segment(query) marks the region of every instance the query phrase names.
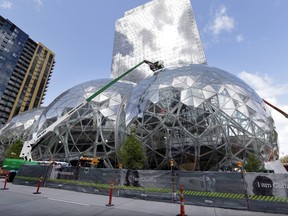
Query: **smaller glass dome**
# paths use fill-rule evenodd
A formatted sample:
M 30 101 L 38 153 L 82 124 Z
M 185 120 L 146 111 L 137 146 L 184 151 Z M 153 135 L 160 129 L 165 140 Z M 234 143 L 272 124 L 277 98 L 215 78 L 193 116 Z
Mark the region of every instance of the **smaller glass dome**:
M 15 116 L 4 125 L 0 130 L 0 162 L 1 160 L 1 155 L 4 156 L 6 151 L 10 144 L 13 144 L 15 140 L 19 139 L 26 140 L 29 134 L 32 127 L 31 127 L 38 119 L 45 109 L 45 107 L 41 107 L 39 108 L 35 108 L 21 113 Z
M 114 132 L 116 116 L 120 105 L 125 95 L 134 87 L 134 83 L 118 81 L 87 103 L 85 100 L 91 96 L 100 89 L 113 80 L 108 78 L 106 79 L 93 80 L 78 85 L 66 91 L 57 97 L 47 108 L 42 114 L 36 123 L 34 124 L 31 136 L 35 136 L 55 122 L 64 115 L 82 103 L 86 104 L 80 109 L 74 113 L 67 119 L 57 125 L 54 130 L 50 132 L 34 146 L 32 148 L 32 158 L 35 160 L 54 160 L 65 161 L 78 160 L 80 156 L 101 157 L 106 162 L 105 167 L 113 167 L 115 160 L 115 141 Z

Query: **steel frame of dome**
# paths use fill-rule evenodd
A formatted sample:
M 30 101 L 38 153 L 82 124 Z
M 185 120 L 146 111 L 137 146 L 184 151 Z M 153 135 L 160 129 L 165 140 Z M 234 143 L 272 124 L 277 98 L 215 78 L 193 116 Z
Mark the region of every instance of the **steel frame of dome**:
M 12 145 L 17 139 L 25 140 L 28 138 L 30 131 L 32 128 L 32 126 L 38 119 L 43 112 L 45 108 L 46 107 L 41 107 L 39 108 L 35 108 L 21 113 L 14 117 L 5 124 L 0 130 L 0 161 L 2 161 L 6 152 L 10 145 Z
M 102 157 L 107 168 L 115 166 L 115 141 L 114 132 L 116 115 L 124 96 L 133 88 L 135 84 L 121 81 L 116 83 L 106 90 L 94 98 L 77 112 L 57 126 L 54 131 L 44 137 L 32 150 L 32 158 L 35 160 L 54 160 L 65 161 L 78 160 L 80 156 Z M 35 124 L 31 137 L 35 136 L 54 122 L 79 104 L 84 101 L 99 89 L 104 86 L 113 79 L 102 79 L 89 81 L 78 85 L 66 91 L 57 97 L 46 109 Z
M 230 168 L 236 165 L 239 160 L 244 161 L 250 154 L 264 161 L 278 158 L 277 134 L 274 128 L 274 122 L 267 107 L 255 91 L 240 79 L 233 75 L 220 69 L 203 65 L 192 65 L 171 69 L 167 69 L 158 74 L 144 80 L 135 87 L 128 98 L 123 101 L 119 114 L 116 132 L 116 145 L 118 149 L 133 128 L 138 138 L 142 141 L 148 158 L 146 168 L 153 169 L 169 169 L 169 161 L 173 159 L 178 169 L 193 170 L 216 170 Z

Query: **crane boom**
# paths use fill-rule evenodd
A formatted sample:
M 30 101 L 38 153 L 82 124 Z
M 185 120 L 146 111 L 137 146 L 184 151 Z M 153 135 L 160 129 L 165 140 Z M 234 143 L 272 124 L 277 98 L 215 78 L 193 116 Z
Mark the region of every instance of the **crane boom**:
M 48 133 L 54 130 L 57 125 L 58 125 L 77 111 L 79 110 L 94 98 L 101 93 L 118 81 L 130 73 L 144 63 L 148 64 L 150 68 L 153 72 L 156 72 L 161 70 L 165 67 L 164 66 L 162 61 L 158 61 L 153 63 L 149 61 L 145 60 L 144 60 L 128 70 L 107 84 L 101 88 L 96 92 L 89 97 L 83 102 L 78 105 L 66 113 L 45 129 L 37 134 L 35 137 L 28 141 L 25 141 L 23 144 L 22 151 L 21 149 L 20 157 L 25 158 L 23 159 L 31 161 L 33 160 L 31 154 L 32 149 L 32 145 L 36 145 L 39 140 L 45 136 Z
M 282 110 L 277 107 L 273 105 L 267 101 L 263 99 L 262 99 L 265 103 L 277 111 L 283 115 L 287 118 L 288 118 L 288 114 Z

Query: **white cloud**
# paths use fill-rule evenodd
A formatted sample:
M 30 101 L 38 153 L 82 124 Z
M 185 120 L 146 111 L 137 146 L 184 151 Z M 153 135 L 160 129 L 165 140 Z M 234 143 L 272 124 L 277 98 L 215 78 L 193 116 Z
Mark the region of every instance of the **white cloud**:
M 279 151 L 280 158 L 281 157 L 285 155 L 288 155 L 288 119 L 286 118 L 281 114 L 275 110 L 272 110 L 271 113 L 273 118 L 275 122 L 276 130 L 278 134 L 279 146 L 280 150 Z M 276 106 L 285 112 L 288 113 L 288 106 L 280 106 L 276 104 Z
M 242 71 L 239 75 L 239 77 L 247 83 L 263 98 L 274 98 L 274 97 L 282 95 L 288 92 L 288 84 L 275 84 L 272 78 L 267 75 L 263 74 L 259 75 L 260 74 L 255 74 L 249 73 L 245 71 Z
M 245 40 L 244 36 L 240 34 L 236 36 L 236 41 L 239 43 Z
M 14 7 L 13 3 L 7 0 L 5 0 L 1 2 L 0 7 L 4 9 L 12 9 L 13 5 Z
M 208 30 L 212 31 L 213 34 L 217 36 L 218 35 L 222 32 L 225 31 L 229 32 L 235 28 L 235 22 L 233 18 L 233 17 L 227 15 L 227 11 L 226 7 L 222 5 L 217 11 L 215 15 L 214 20 L 208 26 Z
M 43 5 L 44 5 L 43 0 L 33 0 L 35 8 L 38 10 L 40 10 Z
M 286 101 L 281 102 L 277 96 L 283 95 L 287 94 L 288 90 L 288 84 L 276 84 L 270 76 L 264 75 L 253 74 L 244 71 L 239 74 L 239 77 L 243 80 L 255 90 L 258 94 L 258 95 L 286 113 L 288 113 L 288 105 L 283 105 Z M 288 155 L 288 119 L 283 116 L 282 114 L 270 107 L 269 109 L 274 120 L 277 133 L 278 133 L 279 147 L 279 156 L 282 157 L 285 155 Z

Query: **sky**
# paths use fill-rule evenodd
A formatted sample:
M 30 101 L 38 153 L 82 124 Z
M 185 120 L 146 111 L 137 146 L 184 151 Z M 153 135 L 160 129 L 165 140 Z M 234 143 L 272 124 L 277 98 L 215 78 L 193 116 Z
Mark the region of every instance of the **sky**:
M 288 113 L 288 12 L 288 0 L 282 0 L 191 0 L 193 10 L 204 48 L 208 65 L 218 67 L 239 77 L 251 86 L 258 94 L 262 98 Z M 42 43 L 56 54 L 56 62 L 43 105 L 47 106 L 59 95 L 64 91 L 78 84 L 91 80 L 110 77 L 114 39 L 115 21 L 123 16 L 126 11 L 150 1 L 148 0 L 0 0 L 0 15 L 12 22 L 29 35 L 34 41 Z M 271 108 L 270 110 L 278 133 L 280 158 L 288 154 L 288 119 Z

